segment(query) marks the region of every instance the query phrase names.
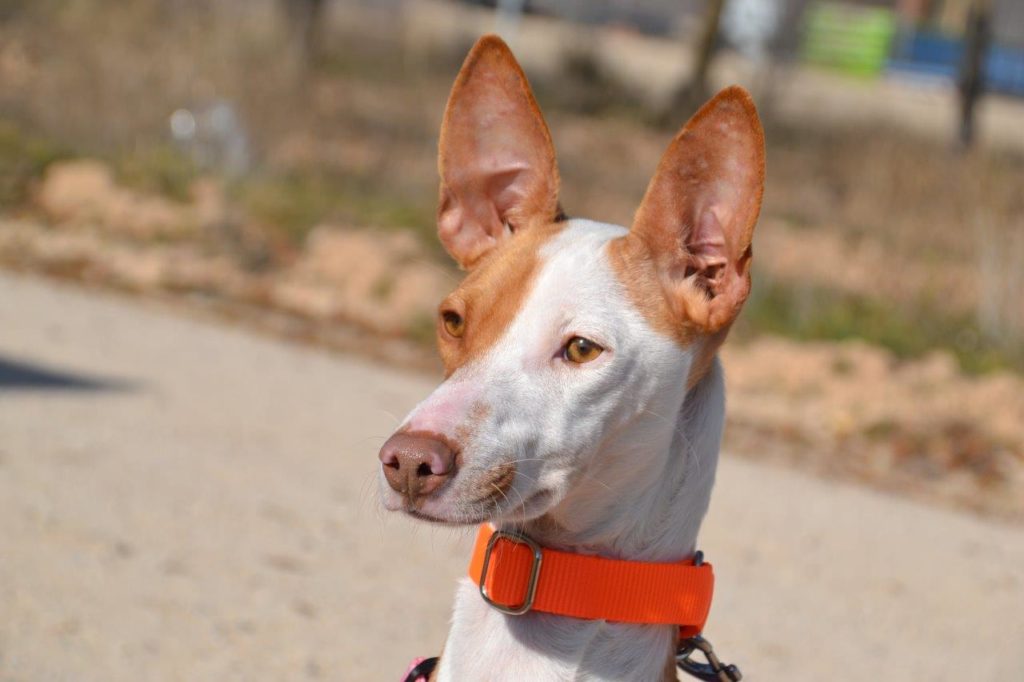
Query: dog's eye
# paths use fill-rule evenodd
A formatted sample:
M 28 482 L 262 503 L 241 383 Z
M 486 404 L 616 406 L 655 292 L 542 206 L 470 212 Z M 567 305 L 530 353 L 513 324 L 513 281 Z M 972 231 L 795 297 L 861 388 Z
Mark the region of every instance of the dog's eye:
M 569 340 L 564 350 L 564 356 L 568 361 L 579 364 L 590 362 L 598 357 L 604 350 L 601 346 L 590 340 L 582 337 L 576 336 Z
M 457 338 L 462 336 L 465 330 L 465 322 L 461 315 L 453 311 L 444 311 L 442 314 L 442 320 L 446 332 L 452 336 Z

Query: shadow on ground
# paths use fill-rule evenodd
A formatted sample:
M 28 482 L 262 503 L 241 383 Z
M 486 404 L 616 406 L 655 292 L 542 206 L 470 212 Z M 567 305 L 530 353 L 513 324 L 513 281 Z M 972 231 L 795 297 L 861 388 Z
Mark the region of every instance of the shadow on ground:
M 107 379 L 41 366 L 27 362 L 14 360 L 0 356 L 0 390 L 60 390 L 83 391 L 120 391 L 135 388 L 132 383 L 121 380 Z

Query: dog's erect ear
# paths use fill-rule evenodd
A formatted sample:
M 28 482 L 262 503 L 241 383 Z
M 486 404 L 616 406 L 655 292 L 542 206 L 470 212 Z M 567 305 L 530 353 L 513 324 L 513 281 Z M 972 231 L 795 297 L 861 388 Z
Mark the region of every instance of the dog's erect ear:
M 679 132 L 662 158 L 633 222 L 632 232 L 642 238 L 653 255 L 672 307 L 707 333 L 715 333 L 732 323 L 750 291 L 751 242 L 762 200 L 765 164 L 763 131 L 750 94 L 735 85 L 723 91 L 702 107 Z
M 441 130 L 439 149 L 439 170 L 441 178 L 438 230 L 441 243 L 463 268 L 472 267 L 480 258 L 514 231 L 528 229 L 535 223 L 552 221 L 558 211 L 559 178 L 551 137 L 521 69 L 506 44 L 498 36 L 486 35 L 479 40 L 466 58 L 450 94 Z

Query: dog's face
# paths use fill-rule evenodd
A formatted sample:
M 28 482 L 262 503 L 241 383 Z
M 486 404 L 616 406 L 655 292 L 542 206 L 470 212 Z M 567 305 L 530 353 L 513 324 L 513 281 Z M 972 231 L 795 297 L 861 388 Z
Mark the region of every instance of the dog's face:
M 644 438 L 650 452 L 666 451 L 682 396 L 703 375 L 749 291 L 750 242 L 760 205 L 764 167 L 762 132 L 749 96 L 737 88 L 727 90 L 706 105 L 679 133 L 662 159 L 631 229 L 560 216 L 558 201 L 559 178 L 550 136 L 522 73 L 507 47 L 498 38 L 484 37 L 470 53 L 452 91 L 442 129 L 439 166 L 442 179 L 438 234 L 450 254 L 470 274 L 438 307 L 438 342 L 446 370 L 446 381 L 415 409 L 381 451 L 384 506 L 431 520 L 463 524 L 502 520 L 521 521 L 542 516 L 564 500 L 580 477 L 595 476 L 621 490 L 632 480 L 658 476 L 658 458 L 615 457 L 608 449 L 628 438 Z M 663 422 L 660 430 L 641 429 L 653 419 Z

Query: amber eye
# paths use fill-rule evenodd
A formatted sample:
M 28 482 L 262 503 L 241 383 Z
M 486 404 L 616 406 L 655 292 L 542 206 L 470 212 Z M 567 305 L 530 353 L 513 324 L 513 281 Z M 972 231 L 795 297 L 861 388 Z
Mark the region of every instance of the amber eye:
M 605 350 L 599 345 L 594 342 L 582 337 L 576 336 L 569 340 L 565 348 L 564 353 L 565 358 L 571 362 L 579 364 L 590 362 L 595 359 Z
M 465 322 L 461 315 L 453 311 L 446 311 L 442 313 L 443 325 L 448 334 L 457 338 L 462 336 L 465 330 Z

